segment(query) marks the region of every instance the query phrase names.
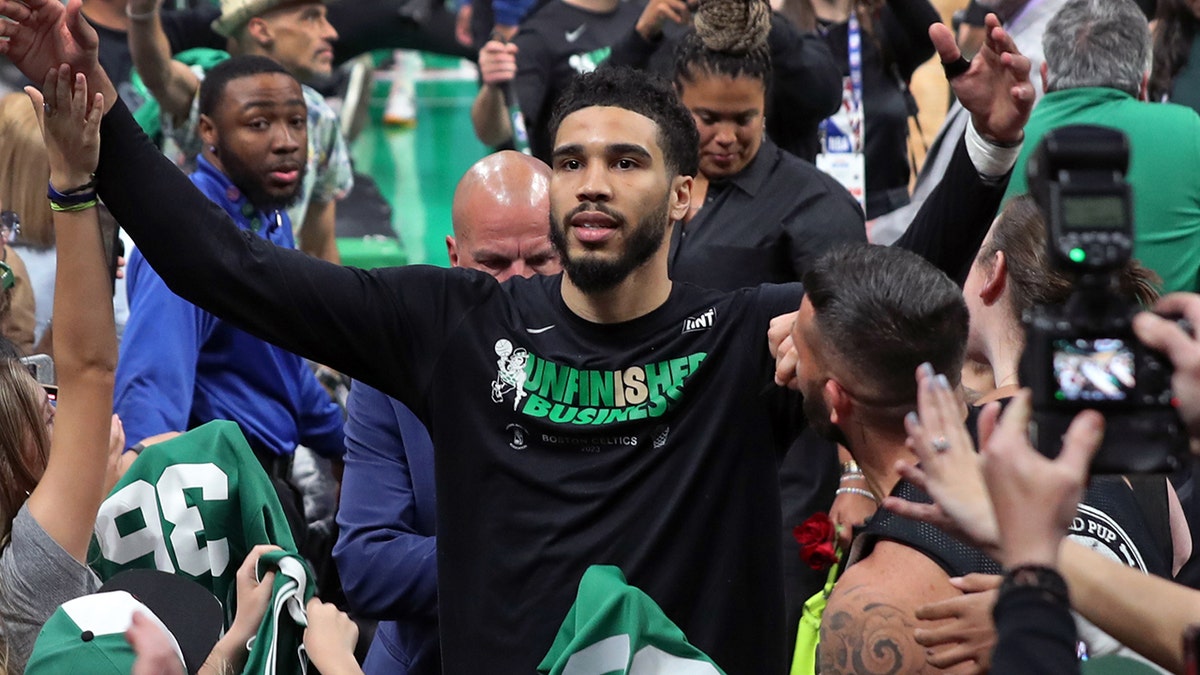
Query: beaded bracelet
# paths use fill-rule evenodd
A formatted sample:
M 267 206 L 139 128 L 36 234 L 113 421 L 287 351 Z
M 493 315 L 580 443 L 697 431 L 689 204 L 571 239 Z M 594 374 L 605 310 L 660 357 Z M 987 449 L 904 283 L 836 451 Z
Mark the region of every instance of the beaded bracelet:
M 878 499 L 871 491 L 860 488 L 852 487 L 839 487 L 835 492 L 835 496 L 840 496 L 844 494 L 851 494 L 867 498 L 876 503 L 878 503 Z
M 96 188 L 96 180 L 93 173 L 91 178 L 88 182 L 61 192 L 56 189 L 52 183 L 48 182 L 47 197 L 52 202 L 56 202 L 60 204 L 77 204 L 96 199 L 95 186 Z
M 98 201 L 94 195 L 90 200 L 78 203 L 69 203 L 65 204 L 51 200 L 50 205 L 52 211 L 62 213 L 70 213 L 83 211 L 98 206 Z

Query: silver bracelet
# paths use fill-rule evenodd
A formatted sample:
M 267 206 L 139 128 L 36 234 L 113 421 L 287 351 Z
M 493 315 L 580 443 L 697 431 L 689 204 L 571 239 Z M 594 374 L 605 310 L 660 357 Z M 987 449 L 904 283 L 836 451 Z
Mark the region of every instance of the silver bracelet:
M 852 487 L 840 487 L 835 491 L 835 496 L 840 496 L 844 494 L 851 494 L 867 498 L 878 504 L 878 499 L 871 491 L 860 488 Z
M 843 473 L 838 481 L 841 482 L 847 480 L 865 480 L 865 475 L 860 471 L 856 472 L 851 472 Z

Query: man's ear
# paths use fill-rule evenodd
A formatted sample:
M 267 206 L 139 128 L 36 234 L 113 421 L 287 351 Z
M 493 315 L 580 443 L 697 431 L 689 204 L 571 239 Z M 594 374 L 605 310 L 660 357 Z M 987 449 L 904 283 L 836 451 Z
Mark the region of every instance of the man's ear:
M 677 175 L 672 181 L 669 205 L 669 215 L 672 222 L 683 220 L 688 214 L 691 203 L 691 192 L 693 184 L 693 178 L 689 176 Z
M 251 41 L 260 49 L 264 51 L 269 50 L 273 47 L 274 39 L 270 24 L 261 17 L 253 17 L 247 23 L 243 31 L 243 35 Z
M 836 380 L 831 378 L 825 382 L 822 392 L 827 407 L 830 411 L 830 422 L 835 425 L 840 425 L 851 415 L 854 403 L 853 399 L 849 394 Z
M 215 123 L 208 115 L 200 115 L 197 127 L 197 132 L 204 146 L 209 147 L 213 147 L 217 146 L 218 134 Z
M 998 301 L 1006 288 L 1007 280 L 1007 265 L 1004 251 L 997 251 L 994 255 L 990 268 L 986 267 L 984 282 L 980 292 L 980 296 L 984 303 L 990 305 Z
M 457 250 L 457 244 L 455 238 L 450 235 L 446 235 L 445 240 L 448 254 L 451 266 L 454 267 L 459 267 L 459 262 Z

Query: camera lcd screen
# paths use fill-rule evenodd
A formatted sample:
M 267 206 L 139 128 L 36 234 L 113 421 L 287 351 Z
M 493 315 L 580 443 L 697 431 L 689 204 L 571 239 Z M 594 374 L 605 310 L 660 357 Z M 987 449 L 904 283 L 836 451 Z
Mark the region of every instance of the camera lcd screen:
M 1062 195 L 1061 203 L 1064 228 L 1075 230 L 1100 229 L 1120 229 L 1126 225 L 1126 215 L 1124 199 L 1119 195 L 1086 196 L 1078 195 Z
M 1136 387 L 1134 353 L 1124 340 L 1109 338 L 1094 339 L 1060 339 L 1053 342 L 1053 369 L 1057 390 L 1054 397 L 1061 401 L 1079 401 L 1090 402 L 1125 401 Z

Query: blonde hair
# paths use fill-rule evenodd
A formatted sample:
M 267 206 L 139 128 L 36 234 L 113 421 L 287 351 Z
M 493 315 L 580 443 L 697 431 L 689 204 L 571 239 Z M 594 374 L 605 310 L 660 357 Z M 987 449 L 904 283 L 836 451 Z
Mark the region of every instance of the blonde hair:
M 48 153 L 30 101 L 24 93 L 12 93 L 0 99 L 0 201 L 6 209 L 16 212 L 21 221 L 20 242 L 43 249 L 54 245 L 52 214 L 46 194 L 49 177 Z

